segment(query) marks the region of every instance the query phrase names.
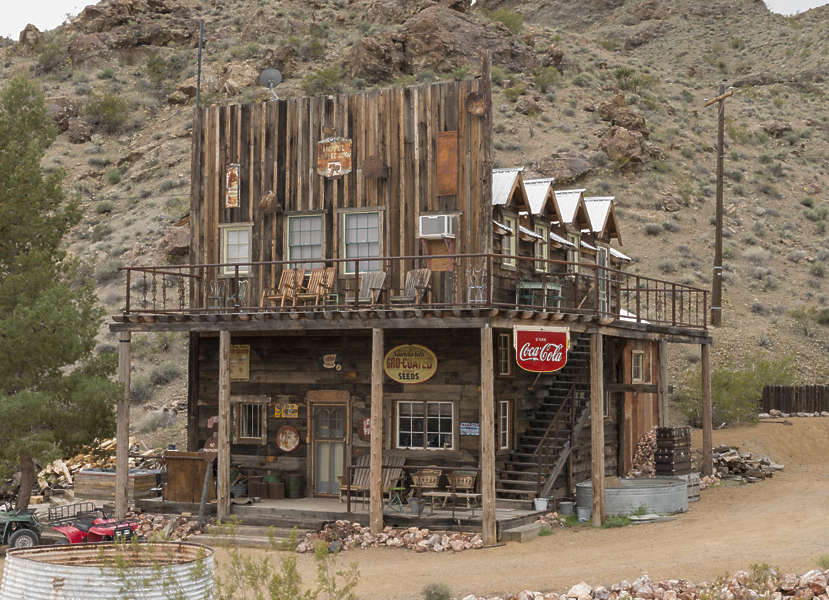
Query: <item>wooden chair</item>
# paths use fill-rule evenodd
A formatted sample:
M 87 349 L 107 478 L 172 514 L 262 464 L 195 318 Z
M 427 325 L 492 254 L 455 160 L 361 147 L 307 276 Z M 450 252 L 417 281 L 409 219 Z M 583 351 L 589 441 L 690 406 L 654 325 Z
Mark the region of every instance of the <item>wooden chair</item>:
M 210 281 L 208 286 L 207 301 L 207 309 L 217 309 L 225 307 L 225 286 L 226 280 L 222 279 L 215 279 Z
M 303 283 L 305 271 L 302 267 L 294 269 L 286 269 L 282 271 L 279 282 L 277 287 L 263 290 L 262 294 L 261 305 L 266 308 L 268 302 L 279 302 L 281 307 L 285 306 L 286 301 L 290 301 L 290 305 L 295 305 L 297 294 Z
M 296 301 L 300 301 L 304 302 L 313 301 L 314 306 L 319 306 L 325 295 L 332 289 L 335 275 L 335 267 L 312 269 L 308 284 L 303 292 L 296 295 Z
M 416 304 L 420 304 L 429 288 L 431 280 L 431 270 L 427 268 L 421 268 L 408 271 L 406 274 L 404 290 L 401 295 L 391 297 L 390 302 L 395 303 Z
M 385 285 L 386 273 L 382 271 L 372 271 L 360 273 L 360 286 L 358 296 L 358 303 L 376 304 L 379 300 L 380 295 Z
M 370 455 L 362 455 L 356 459 L 354 466 L 361 467 L 354 469 L 350 489 L 352 498 L 358 498 L 362 501 L 368 501 L 370 488 Z M 383 482 L 382 487 L 383 495 L 390 495 L 391 488 L 396 486 L 404 479 L 404 472 L 405 456 L 392 454 L 388 455 L 383 454 Z M 345 483 L 340 483 L 340 501 L 344 502 L 348 495 L 348 489 Z
M 227 298 L 226 305 L 228 307 L 234 307 L 238 304 L 241 307 L 246 307 L 248 300 L 248 291 L 250 283 L 248 279 L 239 279 L 238 284 L 238 303 L 236 293 L 234 293 L 234 284 L 233 280 L 229 280 L 228 283 L 230 290 Z

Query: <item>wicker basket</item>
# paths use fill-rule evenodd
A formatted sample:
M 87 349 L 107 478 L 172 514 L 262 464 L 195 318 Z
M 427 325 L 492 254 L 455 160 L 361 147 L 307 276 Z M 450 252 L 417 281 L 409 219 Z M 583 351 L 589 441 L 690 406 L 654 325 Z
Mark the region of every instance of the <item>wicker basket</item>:
M 412 473 L 412 478 L 414 486 L 420 488 L 437 488 L 442 472 L 440 469 L 421 469 Z
M 447 474 L 448 485 L 452 488 L 457 489 L 474 489 L 477 474 L 473 472 L 463 471 L 456 471 Z

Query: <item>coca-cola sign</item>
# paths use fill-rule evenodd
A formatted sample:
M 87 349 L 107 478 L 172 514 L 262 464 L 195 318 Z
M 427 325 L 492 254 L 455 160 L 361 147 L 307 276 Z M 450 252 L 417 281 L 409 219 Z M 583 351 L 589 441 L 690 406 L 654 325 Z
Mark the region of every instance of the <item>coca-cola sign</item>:
M 566 364 L 569 345 L 569 328 L 533 327 L 515 327 L 514 332 L 514 345 L 517 364 L 526 371 L 538 373 L 552 372 L 562 369 Z

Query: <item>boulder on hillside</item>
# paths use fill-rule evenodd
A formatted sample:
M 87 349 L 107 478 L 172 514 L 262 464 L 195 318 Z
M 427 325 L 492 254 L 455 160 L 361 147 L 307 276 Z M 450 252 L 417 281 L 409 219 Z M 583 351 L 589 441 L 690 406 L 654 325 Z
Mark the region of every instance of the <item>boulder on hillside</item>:
M 575 182 L 587 175 L 597 166 L 586 154 L 579 152 L 562 152 L 540 160 L 533 165 L 533 170 L 539 173 L 544 173 L 546 177 L 554 177 L 557 183 L 562 184 L 567 184 Z
M 43 43 L 43 35 L 37 27 L 30 23 L 19 33 L 19 40 L 20 48 L 25 52 L 30 53 L 38 50 Z
M 184 104 L 196 96 L 198 82 L 196 76 L 194 76 L 184 80 L 177 85 L 175 90 L 168 96 L 167 101 L 172 104 Z M 209 66 L 203 66 L 201 77 L 201 93 L 214 93 L 222 90 L 222 82 L 219 73 Z
M 59 133 L 65 132 L 68 128 L 70 119 L 77 117 L 77 109 L 70 99 L 64 97 L 46 98 L 46 108 L 48 116 L 54 121 Z
M 521 72 L 532 69 L 534 62 L 533 52 L 523 41 L 515 36 L 501 23 L 483 23 L 475 16 L 454 10 L 442 5 L 433 4 L 410 17 L 396 31 L 366 38 L 355 44 L 348 61 L 351 77 L 362 77 L 372 82 L 387 79 L 402 73 L 413 74 L 427 70 L 445 74 L 457 67 L 478 64 L 482 50 L 490 50 L 495 63 L 510 70 Z
M 189 17 L 189 11 L 184 4 L 171 0 L 104 0 L 98 3 L 86 6 L 73 21 L 73 26 L 78 27 L 87 33 L 93 33 L 108 32 L 119 26 L 134 24 L 136 20 L 145 17 L 174 14 L 180 17 Z
M 257 83 L 260 72 L 251 62 L 240 62 L 236 63 L 231 63 L 225 66 L 222 77 L 224 81 L 223 88 L 228 95 L 235 95 L 243 88 L 253 85 L 257 85 Z
M 624 43 L 625 50 L 631 50 L 648 43 L 659 37 L 663 36 L 669 28 L 664 21 L 646 23 L 633 29 L 626 37 Z
M 784 134 L 788 132 L 792 131 L 792 126 L 788 123 L 780 121 L 776 121 L 767 124 L 762 127 L 764 131 L 773 137 L 778 138 Z
M 635 163 L 642 163 L 646 161 L 646 154 L 643 148 L 643 136 L 640 132 L 629 130 L 625 128 L 617 126 L 612 126 L 600 140 L 600 148 L 613 160 L 619 164 L 624 165 Z
M 603 120 L 608 121 L 613 125 L 617 125 L 626 129 L 640 132 L 644 138 L 649 138 L 649 130 L 644 116 L 634 109 L 627 105 L 624 95 L 620 93 L 614 96 L 611 100 L 599 104 L 598 109 L 599 114 Z
M 73 26 L 88 34 L 99 34 L 99 39 L 109 48 L 129 48 L 141 46 L 163 46 L 172 43 L 178 45 L 188 44 L 195 45 L 198 39 L 198 22 L 191 18 L 190 11 L 184 4 L 170 0 L 104 0 L 98 4 L 87 6 L 73 22 Z
M 180 257 L 189 255 L 191 238 L 189 226 L 171 226 L 166 228 L 161 246 L 165 254 L 172 257 L 176 256 Z
M 67 51 L 72 65 L 81 65 L 87 61 L 99 59 L 108 49 L 103 34 L 93 33 L 91 34 L 83 34 L 74 36 L 68 43 Z
M 68 120 L 67 133 L 69 142 L 73 144 L 80 144 L 91 140 L 93 131 L 93 127 L 90 123 L 83 119 L 77 117 Z

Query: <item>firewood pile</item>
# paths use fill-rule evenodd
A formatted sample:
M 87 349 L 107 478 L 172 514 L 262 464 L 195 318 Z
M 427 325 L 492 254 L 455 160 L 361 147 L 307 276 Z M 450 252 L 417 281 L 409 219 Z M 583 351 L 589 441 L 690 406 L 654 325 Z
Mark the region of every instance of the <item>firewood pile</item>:
M 647 433 L 643 435 L 637 443 L 634 452 L 632 467 L 626 477 L 640 478 L 651 477 L 655 477 L 655 456 L 657 445 L 656 429 L 654 428 Z
M 149 539 L 159 537 L 167 540 L 178 541 L 185 540 L 194 535 L 200 534 L 208 528 L 201 529 L 197 520 L 190 518 L 186 513 L 181 515 L 147 514 L 128 514 L 129 519 L 139 521 L 138 535 Z
M 93 469 L 104 469 L 111 470 L 115 468 L 117 443 L 115 437 L 101 442 L 96 446 L 88 448 L 74 457 L 64 460 L 58 459 L 49 464 L 37 474 L 37 482 L 41 493 L 53 489 L 64 489 L 73 487 L 74 475 L 79 471 Z M 129 463 L 130 469 L 136 468 L 143 469 L 161 469 L 161 462 L 158 457 L 159 451 L 151 449 L 140 450 L 134 438 L 130 437 L 130 454 Z
M 399 529 L 386 526 L 382 532 L 376 535 L 371 533 L 369 527 L 363 527 L 358 523 L 345 520 L 337 520 L 324 526 L 321 531 L 315 534 L 309 533 L 297 544 L 296 551 L 300 553 L 312 552 L 316 544 L 321 540 L 327 543 L 330 551 L 346 550 L 356 548 L 392 547 L 409 549 L 419 553 L 426 552 L 460 551 L 483 548 L 484 543 L 479 533 L 440 533 L 414 527 Z
M 574 585 L 565 593 L 550 592 L 546 593 L 527 590 L 504 596 L 479 596 L 472 594 L 462 597 L 462 600 L 619 600 L 625 598 L 651 598 L 665 600 L 702 600 L 708 598 L 730 598 L 740 600 L 767 598 L 774 600 L 800 600 L 810 598 L 826 598 L 829 572 L 816 569 L 799 576 L 795 574 L 779 575 L 773 568 L 748 571 L 742 570 L 714 583 L 706 582 L 693 583 L 685 579 L 673 579 L 659 582 L 653 581 L 646 575 L 642 575 L 633 582 L 623 581 L 608 587 L 601 586 L 593 587 L 584 582 Z
M 754 482 L 772 477 L 775 471 L 783 470 L 784 466 L 773 462 L 769 457 L 755 454 L 748 451 L 741 451 L 738 447 L 728 446 L 720 446 L 713 449 L 713 455 L 714 469 L 717 475 L 722 479 L 741 481 Z

